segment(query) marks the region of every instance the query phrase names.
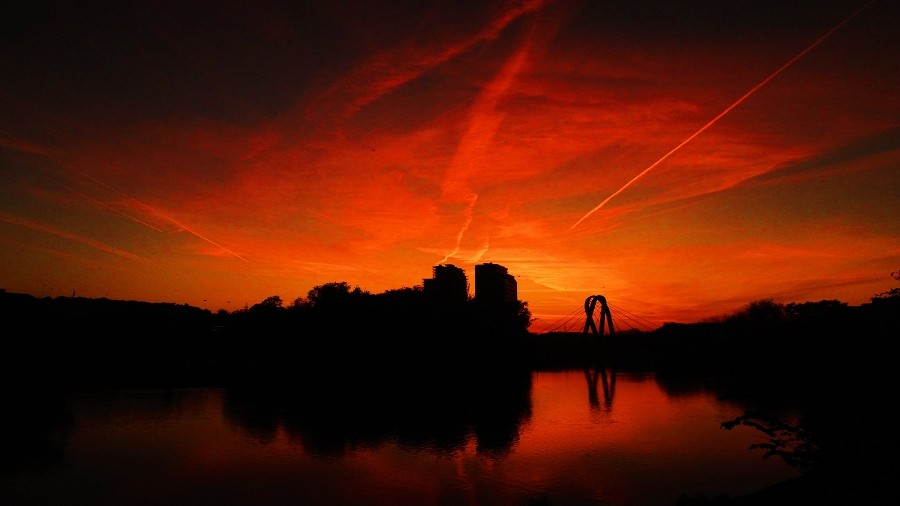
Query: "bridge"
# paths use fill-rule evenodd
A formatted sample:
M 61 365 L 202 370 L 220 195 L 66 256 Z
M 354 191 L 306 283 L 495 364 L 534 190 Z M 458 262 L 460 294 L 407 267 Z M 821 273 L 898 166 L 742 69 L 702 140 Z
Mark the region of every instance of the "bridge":
M 590 295 L 585 299 L 583 307 L 579 306 L 547 328 L 544 332 L 573 332 L 578 331 L 585 334 L 591 334 L 600 336 L 614 334 L 617 326 L 621 330 L 652 331 L 660 328 L 658 324 L 609 303 L 606 297 L 602 295 Z M 614 327 L 612 315 L 614 311 L 616 315 L 616 323 Z M 595 316 L 598 304 L 600 308 L 599 313 Z

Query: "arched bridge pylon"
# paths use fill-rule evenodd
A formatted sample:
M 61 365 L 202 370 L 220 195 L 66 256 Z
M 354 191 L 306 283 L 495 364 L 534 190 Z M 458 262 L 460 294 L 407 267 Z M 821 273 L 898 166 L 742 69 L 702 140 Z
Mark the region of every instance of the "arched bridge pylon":
M 592 333 L 597 336 L 602 336 L 604 333 L 605 322 L 608 323 L 609 333 L 610 335 L 614 334 L 614 329 L 612 317 L 605 296 L 601 295 L 591 295 L 585 299 L 584 305 L 586 318 L 583 330 L 583 334 Z M 600 305 L 600 313 L 597 323 L 594 319 L 594 313 L 598 302 Z

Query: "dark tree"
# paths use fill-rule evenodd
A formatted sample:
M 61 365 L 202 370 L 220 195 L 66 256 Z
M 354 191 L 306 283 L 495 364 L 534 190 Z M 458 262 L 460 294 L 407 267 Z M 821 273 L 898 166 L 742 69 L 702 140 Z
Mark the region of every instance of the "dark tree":
M 340 282 L 331 282 L 314 287 L 308 292 L 307 299 L 309 303 L 312 307 L 323 307 L 343 304 L 361 296 L 370 294 L 361 290 L 358 286 L 352 289 L 346 281 Z

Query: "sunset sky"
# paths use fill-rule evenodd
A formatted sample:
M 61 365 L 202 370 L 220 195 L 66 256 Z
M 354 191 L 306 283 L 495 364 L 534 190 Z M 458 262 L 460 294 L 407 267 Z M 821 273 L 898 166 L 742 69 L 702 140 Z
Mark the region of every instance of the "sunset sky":
M 890 275 L 900 267 L 900 3 L 894 0 L 750 1 L 454 1 L 42 2 L 13 0 L 2 8 L 0 108 L 0 288 L 42 296 L 77 296 L 179 303 L 232 312 L 276 294 L 289 303 L 319 284 L 343 281 L 373 293 L 421 284 L 440 263 L 464 268 L 474 289 L 474 265 L 485 262 L 501 263 L 517 278 L 519 299 L 528 302 L 536 333 L 552 328 L 597 293 L 613 305 L 654 323 L 697 321 L 736 311 L 750 301 L 767 298 L 784 303 L 837 299 L 855 306 L 899 284 Z

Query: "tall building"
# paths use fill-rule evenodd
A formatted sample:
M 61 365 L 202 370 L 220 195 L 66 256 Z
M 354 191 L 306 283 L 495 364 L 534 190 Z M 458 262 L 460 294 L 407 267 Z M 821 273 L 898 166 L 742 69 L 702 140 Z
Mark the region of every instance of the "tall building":
M 459 303 L 465 303 L 468 299 L 468 292 L 469 286 L 464 270 L 451 264 L 433 266 L 433 277 L 429 279 L 423 279 L 423 287 L 426 297 L 433 302 L 454 304 Z
M 508 269 L 498 264 L 488 263 L 480 264 L 475 266 L 475 301 L 480 304 L 491 305 L 501 305 L 517 301 L 517 283 L 514 277 L 508 273 Z

